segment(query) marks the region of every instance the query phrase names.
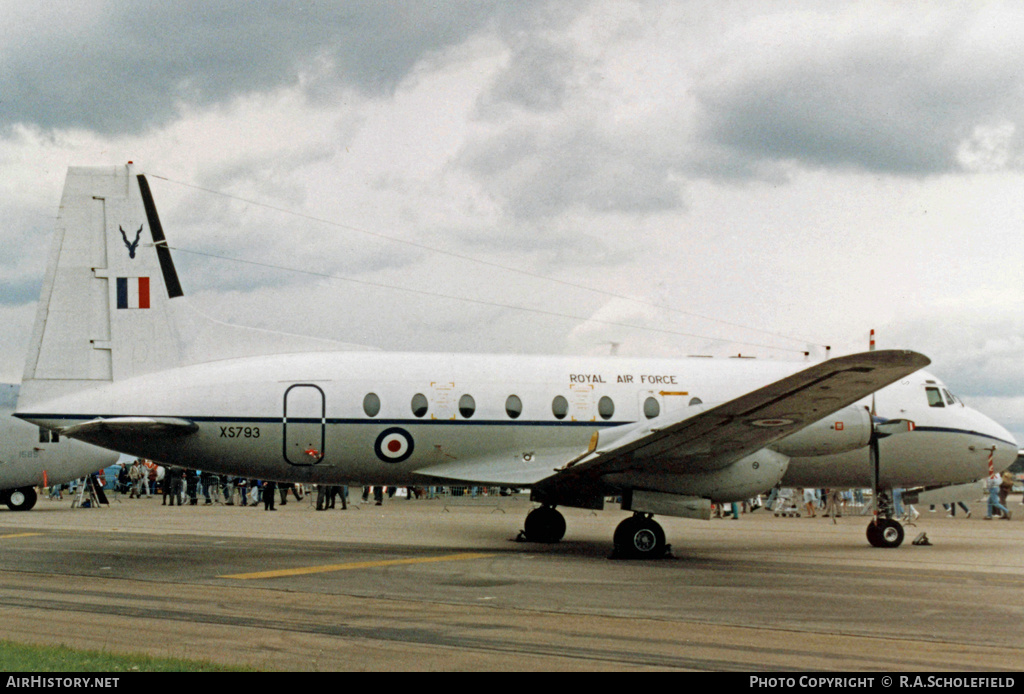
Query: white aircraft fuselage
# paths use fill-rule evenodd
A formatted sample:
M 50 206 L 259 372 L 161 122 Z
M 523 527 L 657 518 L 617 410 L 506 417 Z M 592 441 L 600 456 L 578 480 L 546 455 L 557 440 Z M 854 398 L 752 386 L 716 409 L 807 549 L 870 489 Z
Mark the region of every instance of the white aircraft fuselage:
M 661 418 L 700 412 L 800 370 L 806 363 L 702 358 L 675 360 L 358 352 L 344 352 L 261 356 L 198 364 L 105 385 L 49 403 L 45 411 L 22 410 L 24 418 L 58 429 L 93 420 L 132 416 L 187 419 L 198 427 L 193 435 L 146 438 L 94 433 L 84 439 L 161 462 L 265 479 L 333 483 L 428 485 L 459 478 L 446 476 L 445 467 L 457 472 L 459 461 L 493 461 L 468 481 L 528 487 L 538 457 L 552 461 L 547 471 L 553 472 L 559 455 L 566 459 L 585 449 L 594 432 L 646 421 L 644 406 Z M 930 407 L 925 387 L 945 388 L 924 371 L 878 391 L 876 409 L 881 418 L 913 420 L 914 432 L 881 439 L 883 486 L 896 487 L 965 483 L 986 476 L 989 451 L 995 447 L 995 466 L 1005 468 L 1015 460 L 1018 451 L 1009 432 L 959 401 Z M 786 486 L 869 487 L 872 479 L 868 442 L 868 399 L 825 418 L 846 423 L 842 430 L 791 435 L 771 447 L 791 455 L 781 477 L 751 478 L 751 490 L 727 502 L 765 491 L 780 482 Z M 647 479 L 646 487 L 671 486 L 671 475 Z M 377 438 L 394 429 L 393 451 Z M 565 399 L 565 415 L 557 416 L 553 404 L 558 397 Z M 426 410 L 413 412 L 413 400 L 419 395 Z M 458 405 L 466 396 L 472 397 L 473 410 Z M 418 472 L 439 466 L 437 476 Z M 367 413 L 367 399 L 380 405 Z M 512 395 L 522 406 L 507 407 Z M 609 484 L 608 494 L 619 492 L 618 485 Z M 602 397 L 612 409 L 599 410 Z

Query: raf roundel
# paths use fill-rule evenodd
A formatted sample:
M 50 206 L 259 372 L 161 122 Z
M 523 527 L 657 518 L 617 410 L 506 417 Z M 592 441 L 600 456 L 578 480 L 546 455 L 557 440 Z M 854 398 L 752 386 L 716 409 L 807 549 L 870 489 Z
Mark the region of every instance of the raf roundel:
M 377 438 L 375 444 L 375 452 L 378 458 L 385 462 L 392 463 L 399 463 L 404 461 L 412 455 L 414 448 L 413 438 L 406 430 L 397 427 L 384 430 Z

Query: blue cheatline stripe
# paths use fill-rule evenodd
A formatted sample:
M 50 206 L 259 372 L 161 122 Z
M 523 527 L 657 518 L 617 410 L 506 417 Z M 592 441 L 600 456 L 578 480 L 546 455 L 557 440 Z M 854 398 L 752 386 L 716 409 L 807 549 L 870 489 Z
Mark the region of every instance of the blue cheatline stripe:
M 471 420 L 372 419 L 328 418 L 324 420 L 317 418 L 289 419 L 293 423 L 306 423 L 317 424 L 322 421 L 327 425 L 350 424 L 373 425 L 398 425 L 412 427 L 419 425 L 493 426 L 600 427 L 612 427 L 635 423 L 635 421 L 587 421 Z M 14 416 L 24 419 L 41 420 L 89 421 L 95 419 L 128 416 L 159 417 L 172 417 L 214 424 L 246 423 L 269 424 L 282 424 L 283 418 L 273 417 L 158 415 L 96 414 L 14 413 Z M 919 426 L 913 431 L 906 434 L 921 433 L 966 434 L 976 436 L 1011 445 L 1017 444 L 982 432 L 952 428 L 929 426 Z
M 399 419 L 311 418 L 289 418 L 287 422 L 295 424 L 323 424 L 332 425 L 347 424 L 392 426 L 397 425 L 410 427 L 447 425 L 464 426 L 499 426 L 600 427 L 613 427 L 636 423 L 633 421 L 552 421 L 508 420 L 439 420 Z M 195 416 L 173 415 L 174 418 L 213 424 L 245 423 L 266 424 L 283 424 L 283 417 L 237 416 Z M 35 413 L 29 414 L 15 413 L 15 416 L 26 419 L 43 420 L 89 421 L 100 418 L 107 419 L 130 416 L 143 417 L 167 417 L 172 415 L 107 414 L 73 414 Z
M 124 309 L 128 308 L 128 278 L 116 278 L 117 294 L 117 309 Z

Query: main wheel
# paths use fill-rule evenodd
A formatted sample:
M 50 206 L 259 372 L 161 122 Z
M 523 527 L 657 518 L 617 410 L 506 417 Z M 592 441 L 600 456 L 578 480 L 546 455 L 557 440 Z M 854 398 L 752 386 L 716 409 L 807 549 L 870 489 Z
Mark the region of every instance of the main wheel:
M 647 559 L 654 559 L 663 557 L 667 550 L 666 538 L 662 527 L 649 516 L 637 514 L 621 522 L 616 529 L 613 539 L 614 547 L 614 556 L 620 558 Z
M 4 494 L 7 506 L 13 511 L 27 511 L 32 509 L 36 503 L 37 499 L 37 495 L 33 487 L 24 487 L 7 492 Z
M 530 512 L 524 521 L 524 533 L 526 541 L 551 544 L 559 542 L 564 536 L 566 529 L 566 524 L 563 515 L 551 506 L 543 506 Z
M 880 548 L 894 548 L 900 546 L 904 539 L 904 531 L 902 526 L 898 521 L 883 518 L 875 522 L 869 523 L 867 530 L 867 539 L 872 546 Z

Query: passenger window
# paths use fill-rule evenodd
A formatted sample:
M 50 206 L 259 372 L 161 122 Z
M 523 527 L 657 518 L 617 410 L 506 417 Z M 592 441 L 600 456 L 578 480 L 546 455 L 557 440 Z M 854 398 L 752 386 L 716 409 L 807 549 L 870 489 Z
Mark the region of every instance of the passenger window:
M 929 407 L 944 407 L 943 398 L 938 388 L 930 387 L 926 387 L 926 391 Z
M 39 443 L 48 443 L 50 439 L 50 435 L 48 430 L 42 427 L 39 427 Z
M 58 431 L 52 431 L 51 441 L 52 443 L 56 443 L 60 441 L 60 435 Z
M 518 418 L 522 413 L 522 403 L 519 397 L 515 395 L 509 395 L 506 401 L 505 406 L 507 415 L 512 419 Z
M 653 419 L 660 415 L 660 404 L 656 398 L 652 397 L 648 397 L 644 402 L 643 407 L 643 413 L 647 419 Z
M 611 398 L 607 396 L 602 396 L 599 401 L 598 406 L 598 412 L 602 419 L 608 420 L 614 415 L 614 404 Z
M 375 417 L 380 411 L 381 403 L 379 398 L 376 394 L 371 392 L 364 397 L 363 404 L 363 408 L 366 415 L 370 417 Z
M 417 393 L 412 397 L 411 406 L 412 412 L 416 418 L 421 418 L 427 414 L 429 405 L 426 397 L 422 393 Z
M 568 402 L 565 397 L 558 395 L 552 400 L 552 412 L 556 419 L 560 420 L 566 418 L 568 411 Z
M 467 393 L 461 396 L 458 405 L 460 414 L 465 418 L 471 418 L 475 412 L 475 401 L 473 397 Z
M 688 404 L 689 406 L 693 406 L 703 404 L 701 399 L 697 397 L 692 397 Z

